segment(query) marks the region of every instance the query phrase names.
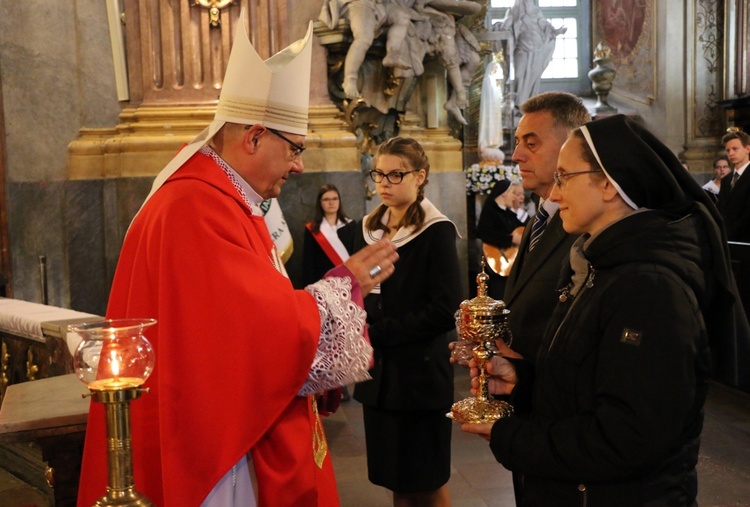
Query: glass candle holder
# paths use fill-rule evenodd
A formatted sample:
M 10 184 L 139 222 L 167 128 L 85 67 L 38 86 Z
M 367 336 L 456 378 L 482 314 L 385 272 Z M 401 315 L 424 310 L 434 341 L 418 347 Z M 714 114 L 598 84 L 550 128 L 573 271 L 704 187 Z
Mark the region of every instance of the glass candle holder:
M 112 390 L 140 386 L 147 380 L 154 368 L 155 358 L 152 346 L 143 334 L 144 329 L 157 323 L 155 319 L 117 319 L 71 326 L 70 330 L 80 335 L 82 339 L 74 354 L 74 364 L 76 373 L 81 381 L 87 384 L 90 390 Z
M 105 494 L 95 503 L 95 507 L 153 507 L 154 503 L 135 489 L 130 421 L 130 403 L 149 390 L 141 387 L 153 371 L 155 360 L 153 348 L 143 334 L 144 329 L 157 323 L 155 319 L 119 319 L 69 326 L 69 330 L 81 336 L 82 340 L 75 351 L 74 358 L 76 375 L 88 386 L 93 400 L 104 405 L 106 421 L 106 440 L 101 443 L 107 446 L 107 461 L 108 483 Z

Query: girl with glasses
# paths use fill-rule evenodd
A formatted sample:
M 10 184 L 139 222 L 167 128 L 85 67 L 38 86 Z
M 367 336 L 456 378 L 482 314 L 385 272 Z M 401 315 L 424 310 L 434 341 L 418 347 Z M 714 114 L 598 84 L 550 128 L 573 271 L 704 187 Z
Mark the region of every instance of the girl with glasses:
M 714 159 L 713 164 L 714 177 L 701 187 L 709 194 L 715 204 L 717 202 L 720 189 L 721 181 L 725 176 L 731 172 L 731 169 L 729 161 L 726 155 L 723 155 Z
M 381 145 L 374 159 L 375 168 L 371 175 L 382 202 L 372 213 L 364 217 L 356 229 L 355 250 L 386 236 L 397 246 L 399 257 L 395 272 L 389 280 L 365 298 L 369 336 L 374 349 L 375 363 L 370 372 L 372 379 L 355 386 L 354 398 L 363 404 L 369 480 L 392 491 L 394 506 L 448 506 L 450 501 L 446 484 L 450 476 L 451 421 L 445 416 L 453 402 L 453 370 L 449 360 L 449 333 L 454 327 L 454 313 L 461 302 L 461 288 L 456 244 L 457 231 L 455 225 L 424 196 L 431 165 L 421 145 L 414 139 L 395 137 Z
M 342 229 L 353 221 L 345 215 L 339 191 L 335 185 L 326 182 L 319 190 L 317 194 L 313 220 L 306 224 L 304 236 L 303 257 L 303 280 L 305 286 L 317 282 L 332 268 L 344 263 L 349 257 L 349 253 L 339 236 Z
M 341 265 L 349 258 L 350 254 L 340 236 L 346 237 L 349 229 L 348 237 L 351 238 L 354 222 L 345 215 L 339 191 L 335 185 L 326 182 L 319 190 L 316 199 L 314 219 L 306 224 L 304 233 L 303 254 L 303 282 L 306 287 L 320 280 L 330 270 L 337 266 Z M 350 399 L 349 389 L 345 386 L 321 394 L 318 398 L 318 410 L 323 415 L 330 415 L 338 409 L 339 403 Z M 352 243 L 350 238 L 347 243 Z

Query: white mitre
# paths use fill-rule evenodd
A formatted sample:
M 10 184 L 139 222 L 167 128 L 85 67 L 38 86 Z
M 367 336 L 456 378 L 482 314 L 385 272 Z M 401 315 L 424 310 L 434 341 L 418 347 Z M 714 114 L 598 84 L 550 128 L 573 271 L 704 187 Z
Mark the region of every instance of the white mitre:
M 312 22 L 309 23 L 305 37 L 293 43 L 264 62 L 251 44 L 245 29 L 245 15 L 244 8 L 240 15 L 215 116 L 211 124 L 175 156 L 157 176 L 144 203 L 156 192 L 161 185 L 201 148 L 208 143 L 226 122 L 248 125 L 258 124 L 281 131 L 299 135 L 307 135 L 312 46 Z

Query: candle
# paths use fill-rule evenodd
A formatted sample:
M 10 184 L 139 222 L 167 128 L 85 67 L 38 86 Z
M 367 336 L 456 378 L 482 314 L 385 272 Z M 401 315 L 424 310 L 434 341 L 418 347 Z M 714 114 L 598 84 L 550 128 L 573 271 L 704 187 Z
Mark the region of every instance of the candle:
M 144 379 L 133 377 L 123 377 L 119 378 L 113 378 L 96 380 L 88 384 L 89 388 L 93 390 L 113 390 L 136 387 L 140 386 L 144 383 Z
M 112 321 L 99 321 L 70 328 L 75 332 L 80 334 L 83 339 L 78 346 L 74 355 L 76 373 L 82 381 L 95 390 L 108 390 L 113 391 L 141 386 L 149 376 L 155 364 L 153 350 L 142 332 L 143 327 L 155 324 L 154 319 L 121 319 Z
M 120 367 L 117 355 L 115 350 L 112 350 L 110 356 L 111 354 L 111 369 L 112 375 L 115 379 L 116 381 L 119 376 L 119 373 Z

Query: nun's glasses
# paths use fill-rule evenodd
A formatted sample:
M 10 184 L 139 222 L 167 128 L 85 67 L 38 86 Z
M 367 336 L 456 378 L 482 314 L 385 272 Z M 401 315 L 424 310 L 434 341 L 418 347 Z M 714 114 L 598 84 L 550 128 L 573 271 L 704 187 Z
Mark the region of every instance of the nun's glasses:
M 590 173 L 601 172 L 601 169 L 595 169 L 597 170 L 580 171 L 576 172 L 562 173 L 554 172 L 553 174 L 554 182 L 558 188 L 562 188 L 566 178 L 571 176 Z

